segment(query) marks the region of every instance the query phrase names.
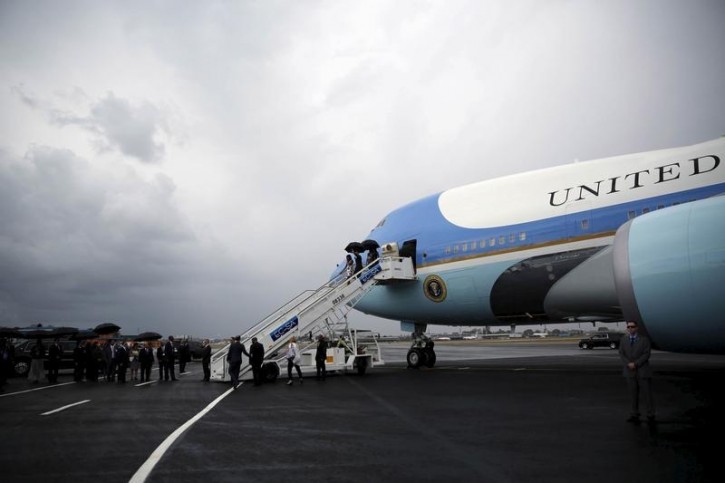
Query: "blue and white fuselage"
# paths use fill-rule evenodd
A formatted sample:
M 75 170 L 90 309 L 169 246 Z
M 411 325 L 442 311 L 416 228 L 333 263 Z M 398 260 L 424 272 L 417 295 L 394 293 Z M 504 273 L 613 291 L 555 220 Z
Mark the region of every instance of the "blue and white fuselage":
M 725 291 L 725 196 L 725 137 L 696 145 L 571 164 L 484 181 L 444 191 L 401 207 L 387 215 L 365 238 L 376 240 L 385 252 L 414 257 L 418 277 L 416 281 L 375 287 L 355 308 L 369 314 L 415 324 L 472 325 L 505 325 L 521 323 L 636 319 L 645 326 L 656 346 L 663 349 L 697 352 L 725 352 Z M 697 324 L 697 332 L 688 330 L 688 324 Z

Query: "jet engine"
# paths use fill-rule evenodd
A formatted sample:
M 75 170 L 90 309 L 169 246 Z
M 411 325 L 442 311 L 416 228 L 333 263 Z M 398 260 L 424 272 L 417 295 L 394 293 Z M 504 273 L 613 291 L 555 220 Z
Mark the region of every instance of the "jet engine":
M 635 218 L 620 227 L 615 236 L 613 248 L 613 270 L 617 296 L 625 319 L 638 321 L 645 329 L 656 348 L 673 352 L 725 353 L 725 341 L 721 327 L 725 320 L 725 195 L 666 208 Z

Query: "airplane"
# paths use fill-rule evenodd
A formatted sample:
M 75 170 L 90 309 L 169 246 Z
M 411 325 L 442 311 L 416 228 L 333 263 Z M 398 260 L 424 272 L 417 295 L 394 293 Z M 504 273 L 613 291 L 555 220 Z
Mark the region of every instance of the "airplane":
M 434 342 L 425 334 L 428 325 L 481 326 L 558 323 L 636 320 L 658 350 L 710 354 L 725 354 L 725 208 L 725 137 L 693 145 L 562 165 L 474 183 L 433 194 L 391 211 L 365 237 L 380 244 L 382 256 L 411 257 L 416 273 L 415 280 L 375 285 L 353 308 L 369 315 L 401 321 L 401 330 L 412 332 L 414 342 L 407 355 L 410 367 L 435 364 Z M 331 276 L 336 277 L 342 269 L 340 263 Z

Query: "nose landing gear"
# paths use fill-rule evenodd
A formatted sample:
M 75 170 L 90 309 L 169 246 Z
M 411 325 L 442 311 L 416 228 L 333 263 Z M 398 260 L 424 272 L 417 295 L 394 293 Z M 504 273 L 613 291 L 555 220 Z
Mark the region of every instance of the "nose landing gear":
M 409 368 L 417 368 L 424 366 L 431 368 L 436 364 L 436 354 L 434 350 L 434 341 L 423 334 L 414 334 L 413 335 L 414 340 L 412 345 L 407 354 L 407 362 Z

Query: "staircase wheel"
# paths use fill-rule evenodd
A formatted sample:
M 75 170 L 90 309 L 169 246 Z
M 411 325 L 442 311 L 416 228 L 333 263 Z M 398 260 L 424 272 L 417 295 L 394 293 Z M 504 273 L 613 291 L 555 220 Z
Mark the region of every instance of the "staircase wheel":
M 267 381 L 272 382 L 276 380 L 279 375 L 280 370 L 278 365 L 273 362 L 268 362 L 263 364 L 261 374 L 263 379 Z

